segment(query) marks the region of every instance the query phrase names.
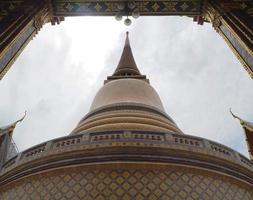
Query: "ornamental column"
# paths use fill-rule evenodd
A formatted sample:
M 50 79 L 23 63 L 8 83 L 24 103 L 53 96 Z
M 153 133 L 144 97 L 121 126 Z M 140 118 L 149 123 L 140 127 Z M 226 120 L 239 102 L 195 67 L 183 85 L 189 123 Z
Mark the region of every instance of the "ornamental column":
M 29 0 L 24 2 L 5 17 L 0 20 L 0 81 L 20 54 L 25 47 L 45 23 L 51 21 L 53 25 L 56 21 L 58 23 L 64 19 L 61 17 L 53 17 L 51 13 L 51 6 L 50 1 L 46 0 Z
M 253 21 L 253 17 L 251 16 L 242 9 L 242 2 L 237 2 L 230 0 L 210 0 L 205 2 L 204 7 L 204 11 L 205 19 L 211 22 L 214 28 L 223 38 L 227 43 L 232 50 L 248 72 L 253 79 Z

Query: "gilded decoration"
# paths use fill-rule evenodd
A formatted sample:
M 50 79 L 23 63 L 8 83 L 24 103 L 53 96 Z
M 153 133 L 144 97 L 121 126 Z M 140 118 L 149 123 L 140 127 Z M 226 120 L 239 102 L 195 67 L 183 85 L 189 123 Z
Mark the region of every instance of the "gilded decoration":
M 117 11 L 117 3 L 121 1 L 114 0 L 108 1 L 104 0 L 100 1 L 92 0 L 83 0 L 79 1 L 75 0 L 52 0 L 52 5 L 50 6 L 54 8 L 54 16 L 61 15 L 67 16 L 70 15 L 114 15 Z M 147 0 L 138 1 L 134 1 L 138 6 L 141 15 L 196 15 L 200 15 L 202 12 L 202 6 L 205 1 L 201 0 L 167 0 L 163 1 Z M 250 0 L 239 0 L 235 1 L 223 2 L 224 9 L 231 9 L 236 8 L 242 10 L 248 14 L 253 15 L 253 2 Z M 24 3 L 24 0 L 6 1 L 0 0 L 0 16 L 5 16 L 12 12 L 17 8 Z
M 201 10 L 201 1 L 199 0 L 185 1 L 171 0 L 169 1 L 134 1 L 138 10 L 141 15 L 171 15 L 175 14 L 180 15 L 195 15 L 200 14 Z M 54 13 L 57 15 L 61 15 L 65 16 L 70 15 L 115 15 L 118 11 L 117 5 L 119 1 L 86 1 L 80 2 L 70 1 L 72 2 L 66 1 L 57 0 L 53 2 L 54 8 Z

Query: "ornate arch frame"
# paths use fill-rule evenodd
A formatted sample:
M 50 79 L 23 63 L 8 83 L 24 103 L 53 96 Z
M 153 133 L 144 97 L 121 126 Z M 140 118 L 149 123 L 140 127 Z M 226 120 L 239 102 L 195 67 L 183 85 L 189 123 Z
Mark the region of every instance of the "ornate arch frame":
M 192 17 L 194 21 L 201 25 L 205 22 L 212 23 L 214 29 L 226 42 L 252 78 L 253 78 L 253 0 L 138 0 L 134 1 L 120 0 L 14 0 L 0 0 L 0 80 L 2 79 L 22 51 L 31 40 L 45 24 L 51 22 L 52 25 L 59 24 L 68 16 L 114 16 L 119 12 L 118 5 L 121 2 L 134 2 L 141 16 L 163 16 L 170 15 L 187 16 Z

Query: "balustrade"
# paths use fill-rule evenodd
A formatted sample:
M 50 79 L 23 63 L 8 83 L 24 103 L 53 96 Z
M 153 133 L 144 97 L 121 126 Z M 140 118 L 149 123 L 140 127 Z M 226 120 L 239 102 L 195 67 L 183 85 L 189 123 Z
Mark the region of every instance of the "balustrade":
M 27 158 L 31 158 L 38 155 L 42 154 L 47 153 L 55 149 L 61 149 L 64 151 L 64 147 L 73 146 L 74 149 L 75 146 L 84 145 L 88 145 L 93 143 L 102 142 L 114 141 L 118 140 L 123 142 L 128 141 L 136 142 L 139 147 L 142 142 L 146 142 L 150 145 L 159 143 L 167 145 L 169 148 L 171 143 L 172 144 L 181 146 L 181 148 L 185 146 L 189 151 L 188 147 L 200 149 L 206 150 L 206 152 L 214 152 L 227 157 L 227 158 L 235 160 L 236 159 L 241 163 L 248 166 L 248 167 L 253 168 L 253 163 L 249 160 L 243 156 L 235 152 L 231 149 L 220 144 L 211 141 L 196 137 L 192 136 L 183 135 L 179 135 L 171 133 L 159 133 L 131 131 L 126 132 L 122 131 L 123 132 L 103 133 L 96 133 L 88 134 L 86 133 L 78 135 L 64 137 L 49 141 L 50 142 L 40 144 L 25 151 L 9 160 L 3 165 L 3 169 L 7 169 L 14 164 Z M 238 154 L 240 156 L 235 156 Z
M 77 136 L 79 137 L 74 136 L 76 137 L 72 137 L 62 138 L 58 140 L 54 141 L 53 148 L 59 148 L 68 146 L 80 144 L 82 139 L 82 136 Z
M 186 145 L 198 147 L 202 147 L 204 146 L 202 141 L 200 140 L 202 139 L 196 139 L 191 137 L 191 138 L 183 136 L 173 135 L 174 141 L 175 143 L 183 145 Z
M 233 152 L 231 150 L 224 146 L 220 144 L 217 144 L 213 142 L 210 142 L 210 146 L 213 151 L 220 153 L 227 156 L 233 156 L 231 155 L 235 156 Z
M 46 143 L 44 143 L 39 145 L 38 145 L 27 150 L 22 153 L 22 159 L 25 158 L 29 157 L 34 156 L 41 153 L 45 151 Z
M 249 167 L 253 167 L 253 163 L 244 157 L 245 156 L 239 155 L 240 157 L 240 161 Z

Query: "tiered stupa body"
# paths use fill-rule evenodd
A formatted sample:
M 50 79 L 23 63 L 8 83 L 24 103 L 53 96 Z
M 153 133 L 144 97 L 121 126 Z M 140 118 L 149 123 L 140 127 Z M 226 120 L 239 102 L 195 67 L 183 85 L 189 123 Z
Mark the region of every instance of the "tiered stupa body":
M 143 75 L 139 71 L 136 65 L 131 49 L 129 39 L 127 35 L 123 52 L 118 65 L 112 76 L 107 77 L 103 87 L 99 90 L 94 99 L 90 108 L 90 112 L 82 119 L 72 134 L 76 134 L 88 132 L 123 131 L 143 131 L 166 132 L 171 132 L 181 134 L 182 133 L 170 117 L 166 113 L 159 96 L 153 87 L 149 84 L 149 80 Z
M 52 140 L 28 149 L 5 163 L 0 173 L 0 199 L 6 200 L 23 199 L 71 199 L 128 200 L 132 199 L 145 200 L 163 199 L 188 200 L 202 199 L 237 200 L 253 200 L 253 163 L 237 152 L 223 145 L 201 138 L 183 134 L 172 119 L 167 115 L 158 94 L 150 84 L 148 79 L 140 73 L 134 60 L 127 35 L 123 52 L 117 68 L 112 76 L 107 77 L 103 87 L 99 90 L 93 101 L 89 112 L 79 123 L 69 136 Z

